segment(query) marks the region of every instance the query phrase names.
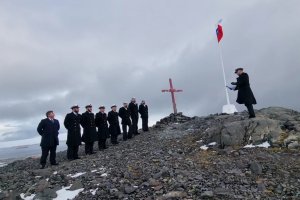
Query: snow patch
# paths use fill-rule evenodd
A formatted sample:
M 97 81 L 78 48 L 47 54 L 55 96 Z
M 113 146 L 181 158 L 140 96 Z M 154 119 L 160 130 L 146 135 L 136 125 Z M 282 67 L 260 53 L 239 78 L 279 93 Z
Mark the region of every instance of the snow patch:
M 200 149 L 205 150 L 207 150 L 209 147 L 217 145 L 217 143 L 216 142 L 212 142 L 207 145 L 204 145 L 200 147 Z
M 92 195 L 95 195 L 98 189 L 98 188 L 94 189 L 91 189 L 90 191 Z
M 70 175 L 66 175 L 73 178 L 76 178 L 86 173 L 87 172 L 81 172 L 77 173 L 73 175 L 69 174 Z
M 214 146 L 218 143 L 215 142 L 211 142 L 213 143 L 209 143 L 208 146 Z
M 21 199 L 26 200 L 33 200 L 35 196 L 35 194 L 31 194 L 30 196 L 26 196 L 26 198 L 24 193 L 21 193 L 20 195 Z
M 84 190 L 84 188 L 79 189 L 72 191 L 69 190 L 72 185 L 71 185 L 67 187 L 62 187 L 62 189 L 57 191 L 56 194 L 57 192 L 57 197 L 53 199 L 56 200 L 62 200 L 71 199 L 75 198 L 78 194 Z
M 264 143 L 257 145 L 250 144 L 243 147 L 246 148 L 254 148 L 258 147 L 263 148 L 269 148 L 271 146 L 268 142 L 264 142 Z
M 97 170 L 91 170 L 91 173 L 97 172 Z
M 102 175 L 101 173 L 101 177 L 107 177 L 109 175 L 107 173 L 103 173 Z
M 53 175 L 55 175 L 59 172 L 55 171 L 54 170 Z

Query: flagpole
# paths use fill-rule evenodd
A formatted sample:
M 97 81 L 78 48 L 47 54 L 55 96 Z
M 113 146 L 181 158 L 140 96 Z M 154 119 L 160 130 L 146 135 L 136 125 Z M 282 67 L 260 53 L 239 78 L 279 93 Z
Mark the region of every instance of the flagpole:
M 226 82 L 225 70 L 224 66 L 223 57 L 222 50 L 220 42 L 218 42 L 219 49 L 220 55 L 221 65 L 223 73 L 224 85 L 226 95 L 227 105 L 231 104 L 230 103 L 228 91 L 226 86 L 227 80 Z

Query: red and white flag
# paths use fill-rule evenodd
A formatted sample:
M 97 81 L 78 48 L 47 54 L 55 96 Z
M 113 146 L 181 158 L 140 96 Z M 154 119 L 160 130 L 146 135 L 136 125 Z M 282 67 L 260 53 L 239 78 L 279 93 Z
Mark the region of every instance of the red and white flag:
M 216 33 L 218 42 L 219 43 L 223 37 L 223 31 L 221 23 L 223 21 L 221 20 L 220 19 L 217 25 Z

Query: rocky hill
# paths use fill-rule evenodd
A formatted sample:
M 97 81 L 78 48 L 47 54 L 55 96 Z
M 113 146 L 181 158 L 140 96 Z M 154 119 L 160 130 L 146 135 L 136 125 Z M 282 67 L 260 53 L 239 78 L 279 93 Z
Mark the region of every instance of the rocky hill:
M 273 107 L 259 110 L 255 119 L 248 119 L 246 113 L 238 113 L 234 115 L 212 115 L 205 117 L 187 117 L 181 114 L 172 114 L 156 123 L 148 133 L 143 133 L 130 141 L 122 142 L 116 146 L 111 146 L 106 150 L 90 156 L 84 156 L 81 147 L 81 155 L 82 159 L 70 162 L 65 160 L 66 152 L 57 153 L 60 165 L 40 170 L 38 160 L 30 158 L 12 163 L 5 167 L 0 168 L 0 199 L 65 199 L 70 198 L 79 199 L 181 199 L 300 199 L 300 113 L 292 110 Z M 247 148 L 262 144 L 270 148 Z

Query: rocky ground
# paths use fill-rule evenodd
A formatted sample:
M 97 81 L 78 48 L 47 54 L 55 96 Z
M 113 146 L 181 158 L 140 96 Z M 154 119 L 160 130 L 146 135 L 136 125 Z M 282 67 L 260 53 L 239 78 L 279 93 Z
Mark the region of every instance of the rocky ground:
M 300 169 L 299 132 L 300 114 L 291 110 L 279 108 L 260 109 L 257 119 L 248 120 L 245 113 L 239 113 L 235 115 L 215 115 L 189 118 L 182 115 L 171 115 L 157 123 L 149 132 L 143 133 L 129 141 L 123 142 L 116 146 L 111 146 L 106 150 L 90 156 L 84 156 L 81 148 L 81 159 L 70 162 L 65 160 L 65 152 L 58 153 L 58 161 L 61 165 L 40 170 L 38 160 L 29 158 L 25 160 L 12 163 L 5 167 L 0 168 L 0 199 L 21 199 L 20 194 L 28 199 L 52 199 L 57 197 L 57 191 L 64 187 L 71 186 L 68 190 L 80 192 L 74 199 L 213 199 L 300 199 Z M 261 143 L 268 142 L 272 145 L 269 149 L 261 148 L 242 148 L 248 143 Z M 209 149 L 203 150 L 204 145 Z

